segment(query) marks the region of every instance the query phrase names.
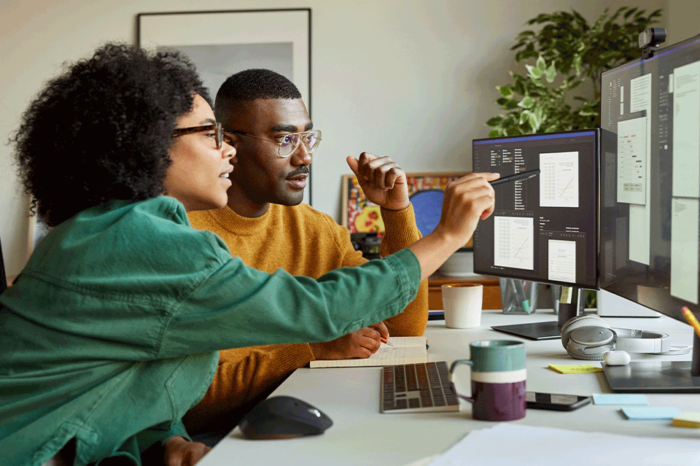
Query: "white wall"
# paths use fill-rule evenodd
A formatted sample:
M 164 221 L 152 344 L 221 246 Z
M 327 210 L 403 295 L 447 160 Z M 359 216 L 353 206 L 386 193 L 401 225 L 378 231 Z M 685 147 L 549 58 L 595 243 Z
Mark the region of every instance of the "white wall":
M 678 2 L 694 6 L 698 0 L 527 0 L 210 0 L 205 3 L 181 0 L 0 0 L 0 140 L 4 141 L 15 128 L 24 109 L 46 80 L 57 74 L 61 63 L 84 57 L 100 43 L 113 40 L 135 42 L 136 13 L 148 12 L 312 7 L 312 115 L 316 127 L 324 131 L 324 140 L 314 162 L 313 180 L 313 207 L 339 218 L 341 176 L 349 172 L 343 160 L 364 150 L 393 157 L 407 172 L 436 171 L 466 171 L 471 169 L 471 140 L 489 134 L 484 122 L 497 113 L 495 85 L 508 83 L 508 71 L 515 68 L 511 50 L 516 34 L 526 28 L 524 22 L 540 13 L 574 8 L 590 20 L 598 16 L 606 6 L 638 5 L 650 11 Z M 27 201 L 17 184 L 10 146 L 0 145 L 0 232 L 9 276 L 19 273 L 25 262 Z
M 667 15 L 667 26 L 668 30 L 667 41 L 662 45 L 668 45 L 676 43 L 696 35 L 700 34 L 700 23 L 697 18 L 700 18 L 700 1 L 696 0 L 668 0 Z

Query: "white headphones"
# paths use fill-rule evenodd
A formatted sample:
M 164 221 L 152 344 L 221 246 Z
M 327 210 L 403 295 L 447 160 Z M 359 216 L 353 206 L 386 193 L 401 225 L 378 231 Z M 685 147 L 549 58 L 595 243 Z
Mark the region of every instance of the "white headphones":
M 640 330 L 617 328 L 611 328 L 601 317 L 594 315 L 585 315 L 572 318 L 566 322 L 562 328 L 562 344 L 570 356 L 575 359 L 590 360 L 603 360 L 604 352 L 620 350 L 632 353 L 665 353 L 671 349 L 669 334 Z

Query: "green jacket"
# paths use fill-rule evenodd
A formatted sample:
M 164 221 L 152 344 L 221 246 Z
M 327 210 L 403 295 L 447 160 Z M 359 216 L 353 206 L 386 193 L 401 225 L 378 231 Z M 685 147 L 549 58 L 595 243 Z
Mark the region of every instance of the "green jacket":
M 203 397 L 217 367 L 217 349 L 269 344 L 326 341 L 400 313 L 414 297 L 420 281 L 420 265 L 410 249 L 362 266 L 335 270 L 316 280 L 292 276 L 280 269 L 272 275 L 246 267 L 239 258 L 232 258 L 224 242 L 214 234 L 191 229 L 183 206 L 173 198 L 163 196 L 138 203 L 115 201 L 110 208 L 90 208 L 56 227 L 40 244 L 14 286 L 0 296 L 0 344 L 0 457 L 3 465 L 41 465 L 73 438 L 77 438 L 77 465 L 88 464 L 110 456 L 125 455 L 140 465 L 139 453 L 152 444 L 177 435 L 186 436 L 179 418 Z

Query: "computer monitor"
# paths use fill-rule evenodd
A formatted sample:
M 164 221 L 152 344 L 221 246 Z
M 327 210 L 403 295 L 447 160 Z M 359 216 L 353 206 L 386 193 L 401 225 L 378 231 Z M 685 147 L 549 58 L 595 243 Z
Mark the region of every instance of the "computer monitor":
M 493 186 L 496 193 L 495 210 L 491 217 L 480 223 L 474 235 L 474 273 L 574 287 L 596 289 L 598 277 L 598 174 L 599 129 L 473 140 L 473 167 L 475 172 L 498 172 L 502 177 L 536 169 L 541 172 L 536 178 Z M 533 339 L 559 338 L 562 322 L 556 321 L 514 326 L 499 326 L 494 329 Z M 564 322 L 573 316 L 563 312 Z M 576 296 L 571 307 L 576 310 Z
M 601 79 L 601 127 L 600 288 L 686 323 L 680 309 L 685 305 L 700 318 L 700 244 L 699 240 L 700 206 L 700 35 L 656 52 L 649 58 L 636 60 L 603 73 Z M 667 362 L 633 363 L 628 366 L 606 367 L 605 373 L 612 390 L 635 392 L 700 392 L 700 339 L 694 335 L 693 362 Z

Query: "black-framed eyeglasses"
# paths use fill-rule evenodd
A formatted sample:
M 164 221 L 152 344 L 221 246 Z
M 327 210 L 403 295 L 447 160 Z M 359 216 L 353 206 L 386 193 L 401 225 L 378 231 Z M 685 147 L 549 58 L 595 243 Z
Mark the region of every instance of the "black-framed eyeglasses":
M 225 137 L 224 131 L 221 123 L 213 123 L 207 125 L 184 128 L 178 128 L 174 130 L 172 136 L 173 138 L 188 134 L 190 134 L 207 131 L 214 131 L 216 140 L 216 148 L 221 149 L 223 145 L 225 139 L 227 143 L 231 143 L 229 137 Z
M 278 145 L 278 157 L 285 158 L 291 156 L 296 150 L 301 143 L 304 143 L 308 153 L 312 154 L 318 147 L 322 138 L 322 134 L 320 130 L 315 130 L 304 132 L 285 134 L 273 139 L 265 138 L 247 133 L 242 131 L 232 130 L 234 131 L 224 131 L 228 133 L 236 134 L 274 143 Z

